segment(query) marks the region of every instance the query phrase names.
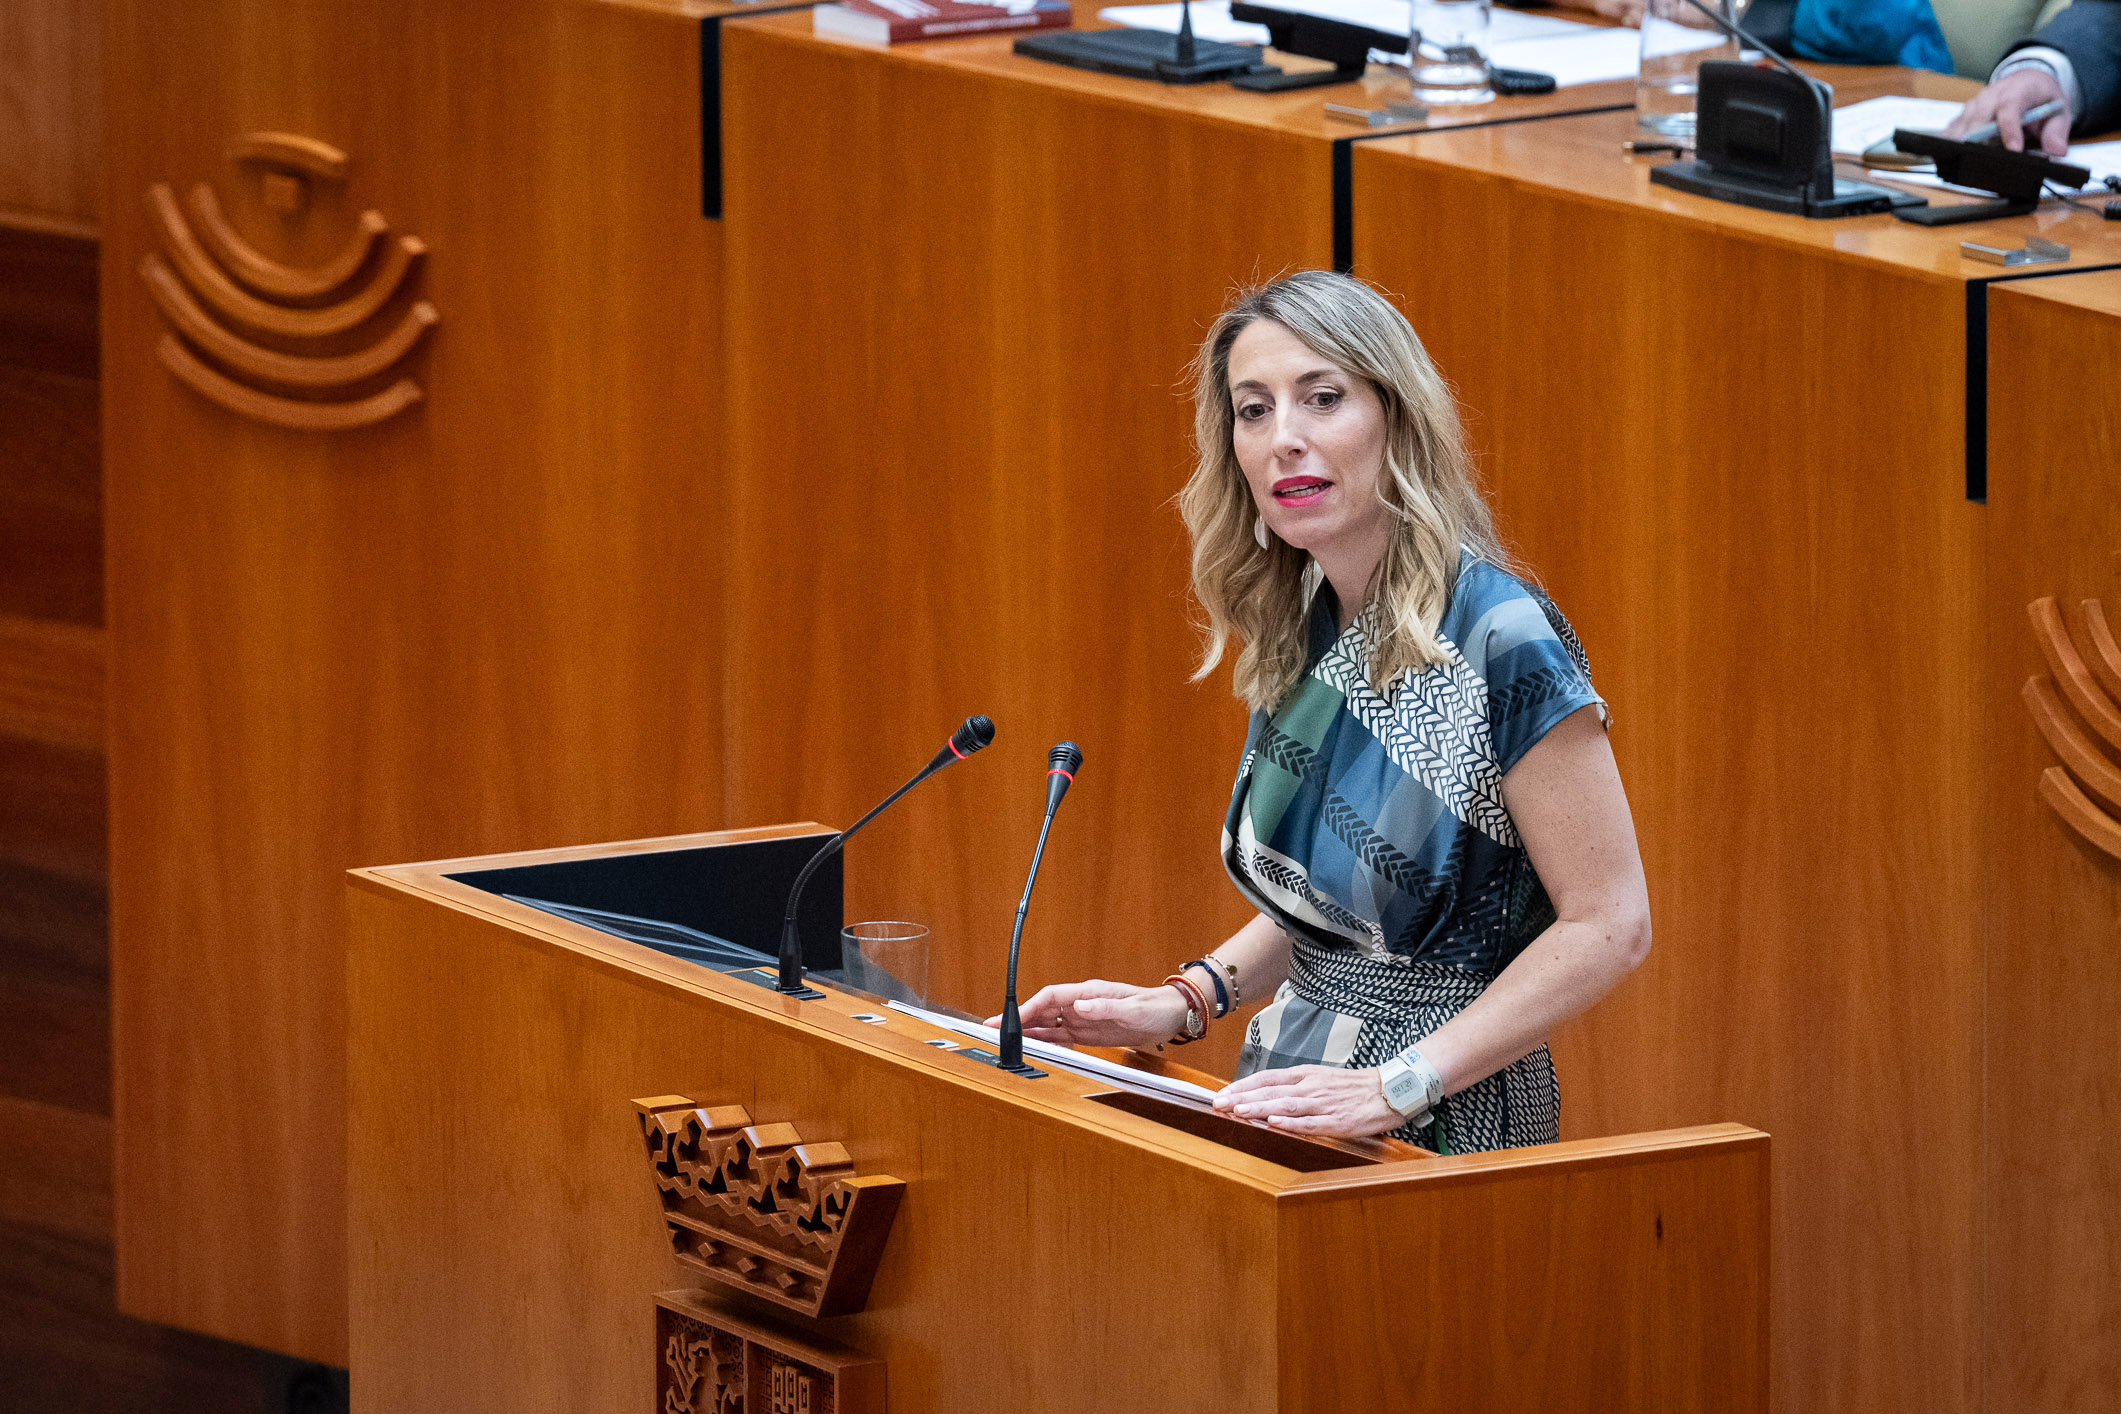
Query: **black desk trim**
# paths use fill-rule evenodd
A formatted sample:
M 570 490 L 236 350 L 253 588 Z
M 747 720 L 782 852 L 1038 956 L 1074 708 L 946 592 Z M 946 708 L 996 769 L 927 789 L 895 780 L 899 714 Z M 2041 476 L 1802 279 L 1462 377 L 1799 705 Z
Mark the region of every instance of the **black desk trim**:
M 704 219 L 721 220 L 723 213 L 723 181 L 720 26 L 725 22 L 812 8 L 815 0 L 791 4 L 767 4 L 738 13 L 704 16 L 700 20 L 700 64 L 702 212 Z
M 1331 160 L 1333 269 L 1340 273 L 1351 273 L 1354 265 L 1353 226 L 1352 151 L 1355 143 L 1396 137 L 1450 133 L 1627 110 L 1634 107 L 1632 102 L 1503 117 L 1442 127 L 1419 125 L 1387 128 L 1333 139 Z
M 1964 465 L 1965 497 L 1970 502 L 1986 505 L 1988 494 L 1988 292 L 1992 286 L 2003 283 L 2063 277 L 2121 269 L 2121 261 L 2080 267 L 2042 268 L 1972 280 L 1967 283 L 1965 333 L 1965 434 Z

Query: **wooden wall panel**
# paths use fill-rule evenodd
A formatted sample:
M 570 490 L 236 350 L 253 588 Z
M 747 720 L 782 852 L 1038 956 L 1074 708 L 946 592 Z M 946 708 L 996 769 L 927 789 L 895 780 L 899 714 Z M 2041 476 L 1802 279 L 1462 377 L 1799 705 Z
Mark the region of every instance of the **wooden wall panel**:
M 104 309 L 112 714 L 112 840 L 120 1286 L 127 1311 L 335 1364 L 345 1361 L 343 970 L 338 871 L 372 861 L 665 832 L 717 822 L 718 630 L 717 230 L 699 217 L 698 27 L 677 10 L 549 0 L 537 4 L 226 0 L 177 7 L 120 0 L 109 8 Z M 153 244 L 141 202 L 150 184 L 213 182 L 238 229 L 280 261 L 319 260 L 370 205 L 429 248 L 416 284 L 442 321 L 409 366 L 427 401 L 379 427 L 327 436 L 240 420 L 173 380 L 154 354 L 162 326 L 135 271 Z M 223 147 L 252 130 L 283 130 L 340 145 L 352 161 L 343 191 L 322 190 L 299 227 L 269 213 Z
M 2121 1389 L 2121 1212 L 2121 1083 L 2114 1066 L 2121 1034 L 2121 864 L 2064 826 L 2037 794 L 2037 782 L 2057 760 L 2028 717 L 2022 693 L 2026 679 L 2049 673 L 2024 611 L 2031 600 L 2053 595 L 2073 623 L 2084 598 L 2102 599 L 2110 620 L 2121 613 L 2121 419 L 2112 392 L 2121 386 L 2121 274 L 2109 272 L 1995 286 L 1989 298 L 1989 558 L 1986 776 L 1988 1105 L 1982 1147 L 1987 1178 L 1987 1408 L 1994 1414 L 2111 1408 Z
M 92 229 L 99 214 L 100 82 L 100 7 L 95 0 L 10 0 L 0 8 L 0 149 L 0 207 L 57 219 L 60 224 Z
M 1588 1136 L 1729 1118 L 1774 1134 L 1776 1408 L 1943 1411 L 1979 1404 L 1982 766 L 1983 520 L 1961 486 L 1963 286 L 1882 263 L 1847 260 L 1632 204 L 1489 175 L 1516 158 L 1564 166 L 1542 131 L 1502 129 L 1356 148 L 1357 270 L 1393 290 L 1462 400 L 1503 528 L 1581 631 L 1596 681 L 1615 709 L 1613 740 L 1641 840 L 1657 933 L 1650 961 L 1609 999 L 1555 1038 L 1566 1134 Z M 1572 119 L 1590 135 L 1577 159 L 1605 182 L 1610 122 Z M 1913 350 L 1926 361 L 1885 399 L 1862 370 L 1905 368 Z
M 38 229 L 0 226 L 0 1400 L 11 1414 L 101 1414 L 131 1409 L 265 1411 L 287 1383 L 285 1366 L 255 1352 L 128 1319 L 117 1314 L 113 1268 L 108 935 L 105 878 L 100 519 L 95 242 Z
M 848 917 L 915 917 L 934 928 L 933 989 L 953 1005 L 998 1008 L 1009 928 L 1040 816 L 1046 751 L 1061 738 L 1079 742 L 1087 761 L 1053 832 L 1023 949 L 1023 989 L 1087 974 L 1145 980 L 1222 939 L 1246 914 L 1220 869 L 1216 843 L 1245 723 L 1226 678 L 1188 685 L 1197 644 L 1188 619 L 1185 535 L 1170 501 L 1190 470 L 1183 365 L 1236 282 L 1330 259 L 1328 144 L 1139 106 L 995 73 L 815 42 L 798 28 L 759 21 L 724 30 L 732 456 L 752 471 L 733 486 L 732 662 L 752 686 L 730 701 L 729 815 L 735 820 L 852 820 L 896 785 L 967 712 L 994 716 L 997 746 L 924 789 L 849 849 Z M 1196 1063 L 1226 1067 L 1235 1055 L 1236 1027 L 1223 1027 Z M 785 92 L 832 93 L 832 103 L 790 107 Z

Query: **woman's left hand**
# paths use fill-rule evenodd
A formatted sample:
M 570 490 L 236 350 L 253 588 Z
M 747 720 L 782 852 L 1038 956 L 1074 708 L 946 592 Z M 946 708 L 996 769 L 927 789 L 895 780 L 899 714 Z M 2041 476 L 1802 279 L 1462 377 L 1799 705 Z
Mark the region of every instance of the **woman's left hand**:
M 1377 1068 L 1351 1069 L 1319 1065 L 1306 1065 L 1285 1069 L 1256 1072 L 1225 1087 L 1214 1099 L 1215 1109 L 1242 1119 L 1268 1122 L 1272 1127 L 1294 1133 L 1346 1138 L 1374 1136 L 1399 1127 L 1407 1120 L 1385 1100 Z

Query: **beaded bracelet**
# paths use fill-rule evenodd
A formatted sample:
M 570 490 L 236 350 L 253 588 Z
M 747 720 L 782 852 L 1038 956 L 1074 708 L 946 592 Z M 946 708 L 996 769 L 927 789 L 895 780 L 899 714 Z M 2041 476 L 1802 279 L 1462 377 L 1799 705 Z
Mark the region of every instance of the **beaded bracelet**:
M 1214 988 L 1216 1009 L 1213 1013 L 1215 1020 L 1227 1016 L 1232 1008 L 1231 998 L 1222 975 L 1204 959 L 1196 959 L 1183 965 L 1180 971 L 1198 967 L 1208 978 Z
M 1232 1010 L 1241 1004 L 1242 999 L 1239 987 L 1237 970 L 1233 964 L 1211 952 L 1203 960 L 1223 970 L 1227 975 L 1229 986 Z

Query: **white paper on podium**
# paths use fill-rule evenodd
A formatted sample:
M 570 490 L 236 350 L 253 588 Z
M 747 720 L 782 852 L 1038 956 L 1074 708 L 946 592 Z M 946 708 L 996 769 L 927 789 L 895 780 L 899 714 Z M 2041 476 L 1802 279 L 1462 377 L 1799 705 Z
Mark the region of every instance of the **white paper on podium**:
M 1544 15 L 1499 8 L 1492 11 L 1488 45 L 1491 61 L 1498 66 L 1552 74 L 1560 87 L 1634 78 L 1638 72 L 1641 37 L 1635 29 L 1589 25 Z M 1409 32 L 1411 8 L 1404 0 L 1303 0 L 1276 6 L 1402 35 Z M 1196 37 L 1219 42 L 1267 44 L 1269 37 L 1266 27 L 1233 21 L 1226 0 L 1201 0 L 1191 6 Z M 1175 34 L 1180 27 L 1182 5 L 1170 3 L 1105 8 L 1100 17 L 1117 24 Z M 1714 33 L 1703 33 L 1695 47 L 1710 47 L 1722 41 Z
M 1066 1047 L 1028 1038 L 1023 1042 L 1026 1055 L 1068 1070 L 1133 1089 L 1205 1103 L 1210 1102 L 1217 1092 L 1201 1086 L 1122 1065 Z M 920 1021 L 998 1047 L 1000 1034 L 995 1029 L 891 999 L 886 1006 Z

